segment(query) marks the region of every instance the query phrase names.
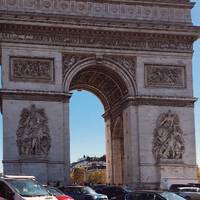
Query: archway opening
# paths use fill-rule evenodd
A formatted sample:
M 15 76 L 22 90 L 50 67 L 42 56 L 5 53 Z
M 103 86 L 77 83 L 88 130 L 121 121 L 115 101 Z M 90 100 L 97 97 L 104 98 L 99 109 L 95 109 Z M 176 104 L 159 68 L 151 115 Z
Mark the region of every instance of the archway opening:
M 75 173 L 75 169 L 80 168 L 84 170 L 85 175 L 83 178 L 84 182 L 91 183 L 91 181 L 97 182 L 104 183 L 105 179 L 106 169 L 105 159 L 101 159 L 105 157 L 105 126 L 104 121 L 102 117 L 104 110 L 103 106 L 99 99 L 95 95 L 90 92 L 83 90 L 75 90 L 71 92 L 74 93 L 73 94 L 70 100 L 70 138 L 71 170 L 71 174 Z M 78 181 L 83 181 L 80 176 Z M 73 182 L 77 182 L 77 180 L 70 180 Z
M 107 183 L 118 184 L 123 184 L 124 182 L 124 146 L 124 141 L 123 118 L 123 103 L 124 99 L 128 96 L 128 88 L 123 80 L 117 73 L 117 72 L 107 67 L 93 66 L 89 66 L 82 69 L 75 74 L 71 81 L 70 86 L 70 91 L 77 90 L 84 90 L 89 91 L 98 97 L 102 103 L 104 108 L 105 113 L 103 114 L 105 125 L 106 157 Z M 71 135 L 73 134 L 71 131 Z

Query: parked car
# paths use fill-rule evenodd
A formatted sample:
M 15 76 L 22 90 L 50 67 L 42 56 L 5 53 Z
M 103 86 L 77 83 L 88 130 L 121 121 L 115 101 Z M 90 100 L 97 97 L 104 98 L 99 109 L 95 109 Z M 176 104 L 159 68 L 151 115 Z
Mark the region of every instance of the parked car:
M 109 200 L 124 200 L 126 194 L 131 193 L 129 192 L 133 192 L 133 189 L 127 186 L 121 186 L 111 185 L 107 185 L 107 186 L 100 188 L 97 190 L 96 191 L 103 194 L 107 195 Z
M 188 183 L 189 186 L 195 187 L 199 187 L 200 189 L 200 183 Z
M 135 191 L 131 193 L 130 193 L 125 196 L 125 200 L 185 200 L 184 198 L 172 192 L 164 191 Z
M 106 185 L 108 184 L 93 184 L 95 185 L 91 185 L 92 189 L 96 191 L 97 193 L 101 193 L 101 189 L 108 186 Z
M 198 187 L 180 187 L 176 193 L 181 196 L 185 198 L 187 200 L 200 200 L 200 188 Z
M 47 200 L 45 199 L 52 200 L 58 200 L 48 192 L 46 188 L 41 185 L 40 183 L 35 180 L 35 177 L 31 176 L 11 176 L 5 175 L 1 177 L 0 178 L 0 197 L 6 200 Z
M 107 196 L 103 194 L 100 194 L 96 192 L 91 188 L 87 186 L 69 186 L 60 188 L 64 193 L 64 194 L 68 195 L 72 197 L 76 200 L 108 200 Z
M 54 196 L 59 200 L 74 200 L 71 196 L 65 195 L 62 191 L 55 187 L 49 186 L 46 187 L 49 192 L 50 193 Z
M 188 187 L 188 185 L 186 184 L 173 184 L 169 187 L 169 191 L 173 192 L 177 192 L 180 187 Z

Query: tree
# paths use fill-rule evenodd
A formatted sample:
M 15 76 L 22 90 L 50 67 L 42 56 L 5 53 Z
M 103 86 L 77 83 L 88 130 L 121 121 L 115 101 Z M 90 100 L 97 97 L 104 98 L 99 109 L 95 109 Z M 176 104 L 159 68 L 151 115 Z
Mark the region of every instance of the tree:
M 85 169 L 81 167 L 77 167 L 76 169 L 75 167 L 72 173 L 71 179 L 72 179 L 74 183 L 78 184 L 83 185 L 85 181 Z
M 106 172 L 103 170 L 99 171 L 95 171 L 91 172 L 88 174 L 86 182 L 88 183 L 97 184 L 105 184 L 106 182 Z
M 200 183 L 200 168 L 198 166 L 197 171 L 197 178 Z

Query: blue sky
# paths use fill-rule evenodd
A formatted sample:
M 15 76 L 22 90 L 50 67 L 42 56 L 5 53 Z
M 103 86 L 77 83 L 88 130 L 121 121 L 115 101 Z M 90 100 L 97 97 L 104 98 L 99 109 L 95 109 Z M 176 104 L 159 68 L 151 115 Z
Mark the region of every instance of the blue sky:
M 92 94 L 88 92 L 83 91 L 79 92 L 75 91 L 74 92 L 70 101 L 70 129 L 71 157 L 71 161 L 75 161 L 84 155 L 95 156 L 102 156 L 105 152 L 105 135 L 104 121 L 101 116 L 104 112 L 103 106 L 97 97 Z M 200 39 L 194 43 L 193 68 L 194 92 L 194 96 L 200 98 L 200 44 Z M 195 125 L 196 133 L 197 155 L 197 161 L 200 166 L 200 99 L 195 103 Z M 192 10 L 192 15 L 193 23 L 200 26 L 200 0 L 197 0 L 195 6 Z M 2 116 L 0 116 L 0 160 L 1 162 L 3 153 L 2 142 Z M 2 170 L 2 166 L 0 162 L 0 173 Z
M 193 64 L 193 68 L 194 94 L 195 97 L 199 98 L 195 105 L 195 122 L 196 142 L 197 158 L 197 162 L 199 166 L 200 164 L 200 39 L 194 43 L 194 47 Z M 197 0 L 196 3 L 195 7 L 192 10 L 192 20 L 194 24 L 200 26 L 200 0 Z

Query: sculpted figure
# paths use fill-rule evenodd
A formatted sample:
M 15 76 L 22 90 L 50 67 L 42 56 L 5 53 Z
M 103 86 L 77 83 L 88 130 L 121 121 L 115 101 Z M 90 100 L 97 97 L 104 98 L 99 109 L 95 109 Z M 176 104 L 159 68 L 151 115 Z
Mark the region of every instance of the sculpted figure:
M 156 160 L 158 161 L 161 159 L 182 159 L 183 154 L 185 149 L 184 144 L 183 134 L 181 129 L 179 125 L 179 120 L 178 115 L 173 113 L 169 111 L 160 115 L 158 119 L 157 126 L 154 131 L 153 148 L 152 152 Z
M 48 120 L 43 109 L 38 109 L 33 105 L 32 104 L 30 110 L 26 109 L 23 109 L 21 115 L 21 119 L 20 119 L 18 128 L 17 133 L 17 143 L 20 155 L 43 155 L 41 154 L 47 155 L 50 148 L 50 138 L 48 126 Z

